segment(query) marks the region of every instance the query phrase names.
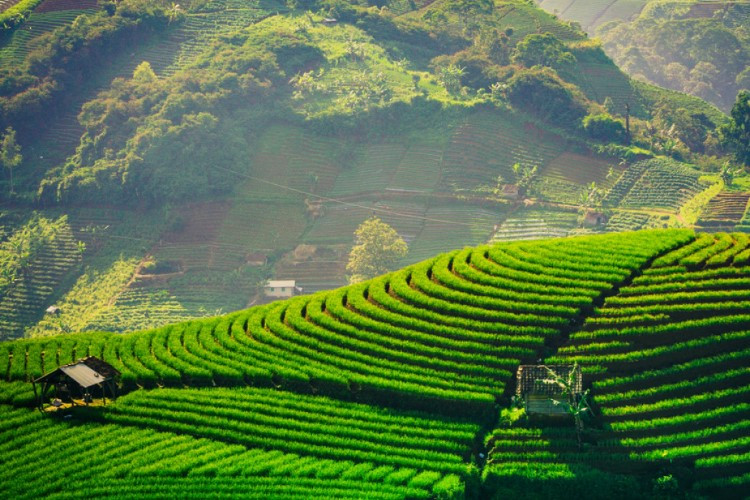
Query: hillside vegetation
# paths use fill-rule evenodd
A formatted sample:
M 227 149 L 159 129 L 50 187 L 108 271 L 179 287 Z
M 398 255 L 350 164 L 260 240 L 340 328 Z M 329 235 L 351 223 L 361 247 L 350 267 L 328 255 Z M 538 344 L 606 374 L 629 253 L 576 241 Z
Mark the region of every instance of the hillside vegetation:
M 521 0 L 469 3 L 450 1 L 365 5 L 335 0 L 294 2 L 218 0 L 183 2 L 124 0 L 116 5 L 46 0 L 0 37 L 0 123 L 15 128 L 24 161 L 4 170 L 0 185 L 4 237 L 14 241 L 30 229 L 32 209 L 49 221 L 66 216 L 65 238 L 48 244 L 1 293 L 0 338 L 49 335 L 73 331 L 131 331 L 239 310 L 262 299 L 262 284 L 267 278 L 294 279 L 308 294 L 347 283 L 345 266 L 354 228 L 374 213 L 395 228 L 411 249 L 400 265 L 412 264 L 456 246 L 574 234 L 689 225 L 728 231 L 745 227 L 747 201 L 741 183 L 721 185 L 720 171 L 730 152 L 717 129 L 729 118 L 701 99 L 631 80 L 581 30 Z M 49 305 L 58 307 L 58 315 L 44 314 Z M 630 137 L 624 128 L 629 106 Z M 736 194 L 731 204 L 718 197 Z
M 700 97 L 729 112 L 739 91 L 750 89 L 750 36 L 747 27 L 750 16 L 750 5 L 742 2 L 722 1 L 717 2 L 656 0 L 601 2 L 574 0 L 541 0 L 539 5 L 549 11 L 557 13 L 563 18 L 578 22 L 590 33 L 600 38 L 607 53 L 625 72 L 635 78 Z
M 196 497 L 236 495 L 248 487 L 258 496 L 407 498 L 416 497 L 461 498 L 518 496 L 573 498 L 585 493 L 596 498 L 642 498 L 667 487 L 696 497 L 731 497 L 746 491 L 749 474 L 747 429 L 748 279 L 750 240 L 744 234 L 696 234 L 687 230 L 664 230 L 483 246 L 451 252 L 364 283 L 218 317 L 129 334 L 88 333 L 0 343 L 2 433 L 3 463 L 0 469 L 3 487 L 13 497 L 96 495 L 158 497 L 166 492 Z M 499 411 L 508 405 L 517 366 L 540 358 L 551 364 L 579 362 L 595 404 L 594 418 L 585 425 L 583 445 L 578 447 L 573 423 L 551 426 L 541 421 L 498 421 Z M 44 416 L 26 407 L 34 399 L 28 379 L 84 355 L 98 355 L 122 371 L 122 396 L 114 403 L 73 412 L 70 420 Z M 76 463 L 60 464 L 59 453 L 76 453 Z

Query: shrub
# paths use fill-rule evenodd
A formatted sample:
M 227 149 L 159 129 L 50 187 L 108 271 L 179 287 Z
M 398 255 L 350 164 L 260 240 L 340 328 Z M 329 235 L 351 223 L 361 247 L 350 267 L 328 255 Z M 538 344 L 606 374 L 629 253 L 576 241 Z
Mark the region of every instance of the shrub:
M 614 118 L 610 114 L 601 113 L 603 114 L 589 115 L 584 118 L 582 122 L 584 128 L 591 138 L 605 142 L 623 142 L 626 135 L 625 127 L 621 121 Z
M 578 89 L 562 80 L 556 72 L 549 68 L 534 68 L 534 69 L 518 71 L 508 82 L 507 96 L 511 104 L 531 113 L 548 122 L 568 127 L 572 124 L 577 124 L 585 114 L 584 98 Z

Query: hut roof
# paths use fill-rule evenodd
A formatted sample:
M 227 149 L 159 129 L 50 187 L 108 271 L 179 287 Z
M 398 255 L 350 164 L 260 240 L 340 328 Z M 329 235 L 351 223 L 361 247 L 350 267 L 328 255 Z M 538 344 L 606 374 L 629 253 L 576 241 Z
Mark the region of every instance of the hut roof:
M 271 280 L 267 282 L 266 287 L 271 288 L 293 288 L 297 285 L 295 280 Z
M 33 382 L 41 382 L 52 379 L 56 376 L 62 374 L 68 377 L 84 388 L 90 387 L 111 379 L 115 376 L 120 374 L 119 371 L 104 361 L 94 357 L 89 357 L 78 360 L 77 362 L 61 366 L 55 370 L 44 375 Z
M 550 379 L 551 377 L 549 370 L 562 379 L 567 381 L 574 369 L 572 393 L 578 393 L 582 392 L 582 374 L 580 368 L 573 365 L 520 365 L 517 371 L 517 380 L 516 395 L 520 396 L 524 396 L 531 393 L 553 395 L 559 394 L 562 390 L 557 386 L 553 384 L 540 384 L 539 381 Z

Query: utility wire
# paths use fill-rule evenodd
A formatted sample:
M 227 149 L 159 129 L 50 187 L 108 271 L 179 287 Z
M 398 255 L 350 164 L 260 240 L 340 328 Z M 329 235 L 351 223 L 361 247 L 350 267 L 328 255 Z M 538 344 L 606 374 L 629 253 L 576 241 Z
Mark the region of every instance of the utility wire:
M 275 187 L 318 199 L 324 201 L 367 210 L 379 213 L 388 214 L 394 216 L 421 220 L 446 224 L 458 225 L 470 227 L 474 227 L 474 224 L 463 222 L 446 220 L 411 214 L 402 213 L 382 208 L 372 207 L 312 193 L 247 174 L 222 167 L 214 167 L 215 169 L 220 170 L 252 180 L 273 186 Z

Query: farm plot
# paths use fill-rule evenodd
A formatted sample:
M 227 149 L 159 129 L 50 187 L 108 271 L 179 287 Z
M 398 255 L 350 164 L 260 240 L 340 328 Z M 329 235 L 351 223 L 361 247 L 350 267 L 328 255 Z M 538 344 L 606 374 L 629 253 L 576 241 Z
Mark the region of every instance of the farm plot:
M 593 392 L 606 427 L 598 443 L 616 458 L 626 457 L 631 466 L 654 467 L 670 463 L 694 468 L 695 489 L 708 495 L 740 493 L 750 471 L 748 429 L 750 378 L 748 342 L 750 296 L 747 291 L 750 278 L 747 267 L 750 239 L 744 234 L 703 234 L 690 244 L 656 259 L 651 267 L 612 297 L 594 314 L 549 363 L 580 362 L 586 375 L 593 380 Z
M 525 166 L 537 166 L 541 169 L 565 148 L 564 140 L 548 132 L 542 131 L 529 123 L 524 125 L 518 120 L 511 117 L 489 113 L 477 113 L 456 129 L 448 145 L 444 156 L 443 179 L 442 184 L 449 188 L 453 186 L 471 187 L 496 185 L 498 175 L 508 183 L 516 179 L 511 167 L 517 162 Z
M 339 173 L 339 159 L 335 158 L 341 145 L 336 141 L 322 137 L 296 127 L 281 125 L 271 125 L 257 141 L 257 152 L 249 163 L 248 173 L 252 176 L 237 191 L 237 196 L 249 202 L 302 200 L 306 195 L 295 190 L 322 195 L 330 192 Z
M 387 190 L 414 192 L 432 192 L 437 186 L 441 178 L 443 150 L 437 145 L 429 145 L 415 144 L 409 146 L 401 160 L 389 184 Z
M 346 259 L 344 255 L 336 255 L 335 252 L 329 252 L 334 254 L 327 257 L 317 257 L 301 262 L 280 262 L 275 267 L 274 278 L 281 280 L 295 280 L 297 286 L 302 288 L 303 293 L 312 293 L 317 291 L 334 289 L 347 284 L 346 273 Z
M 364 406 L 261 390 L 239 390 L 169 391 L 165 390 L 124 398 L 107 412 L 103 423 L 70 423 L 42 416 L 37 412 L 0 407 L 3 461 L 0 476 L 5 492 L 14 498 L 76 498 L 81 496 L 131 498 L 175 496 L 210 498 L 227 495 L 261 499 L 270 496 L 332 498 L 427 498 L 452 487 L 462 489 L 462 454 L 479 428 L 477 424 L 382 412 Z M 164 428 L 165 421 L 151 416 L 164 411 L 176 419 L 170 428 Z M 76 461 L 61 462 L 60 455 L 75 453 Z M 327 438 L 339 447 L 321 446 L 320 441 Z M 383 440 L 399 437 L 399 448 Z M 432 437 L 428 442 L 417 438 L 421 432 Z M 335 450 L 342 450 L 337 458 L 329 458 Z M 437 446 L 426 447 L 434 438 Z
M 167 385 L 239 385 L 272 386 L 412 409 L 429 409 L 443 413 L 480 416 L 491 410 L 519 361 L 532 358 L 547 339 L 554 338 L 603 293 L 622 282 L 654 256 L 694 238 L 688 230 L 579 238 L 575 240 L 507 244 L 453 252 L 371 281 L 330 292 L 301 297 L 221 317 L 195 321 L 132 334 L 120 335 L 69 335 L 64 341 L 74 343 L 75 353 L 97 353 L 121 371 L 124 387 Z M 61 360 L 72 354 L 69 343 L 64 356 L 58 339 L 3 343 L 0 358 L 9 364 L 0 368 L 13 380 L 21 380 L 39 371 L 45 359 L 41 352 L 56 352 Z M 596 263 L 588 261 L 597 254 Z
M 698 224 L 703 227 L 728 226 L 733 226 L 741 221 L 747 209 L 750 198 L 750 193 L 739 193 L 723 192 L 711 199 L 700 217 Z
M 636 16 L 648 2 L 648 0 L 561 0 L 539 0 L 539 5 L 549 12 L 554 12 L 564 19 L 580 22 L 584 29 L 592 34 L 598 26 L 610 21 L 626 20 Z
M 313 222 L 309 231 L 305 233 L 303 239 L 304 243 L 320 245 L 325 244 L 329 245 L 342 244 L 351 245 L 353 240 L 353 233 L 359 225 L 373 214 L 372 208 L 375 203 L 366 201 L 358 201 L 355 206 L 331 203 L 324 205 L 323 214 Z
M 432 255 L 449 250 L 455 247 L 457 242 L 467 245 L 474 245 L 487 242 L 495 225 L 504 218 L 504 212 L 500 209 L 495 210 L 467 205 L 460 205 L 438 205 L 430 207 L 425 214 L 427 218 L 421 231 L 411 243 L 409 253 L 403 263 L 412 263 L 427 258 Z
M 699 181 L 700 173 L 688 166 L 671 160 L 661 159 L 654 159 L 641 161 L 630 166 L 608 193 L 604 201 L 609 206 L 620 206 L 624 208 L 656 208 L 672 210 L 677 210 L 687 201 L 703 189 L 702 185 Z
M 745 213 L 744 215 L 737 226 L 735 226 L 735 230 L 746 232 L 750 232 L 750 209 L 748 209 Z
M 578 226 L 578 216 L 576 212 L 555 210 L 536 207 L 523 207 L 512 213 L 498 228 L 492 236 L 491 241 L 495 242 L 521 240 L 531 240 L 552 237 L 566 237 Z
M 24 23 L 16 29 L 12 33 L 0 47 L 0 64 L 6 67 L 11 67 L 23 64 L 31 48 L 29 41 L 64 25 L 71 24 L 78 16 L 95 12 L 91 9 L 81 9 L 80 7 L 72 10 L 62 10 L 42 12 L 32 12 Z
M 261 202 L 255 203 L 242 200 L 235 200 L 223 219 L 219 223 L 218 236 L 215 240 L 223 252 L 225 251 L 240 258 L 240 264 L 244 263 L 246 254 L 259 251 L 268 252 L 272 249 L 284 249 L 293 247 L 299 239 L 307 226 L 308 222 L 304 207 L 300 202 Z
M 625 169 L 611 161 L 574 153 L 566 152 L 549 162 L 540 173 L 543 176 L 561 180 L 580 185 L 586 185 L 596 181 L 597 187 L 608 188 L 614 184 Z
M 406 153 L 406 147 L 398 143 L 384 143 L 382 144 L 373 144 L 364 146 L 360 157 L 349 165 L 344 165 L 331 192 L 331 196 L 344 196 L 370 192 L 383 191 L 391 185 L 392 179 L 402 162 Z
M 645 213 L 622 211 L 616 211 L 609 219 L 606 226 L 606 230 L 614 232 L 633 231 L 646 228 L 667 228 L 670 220 L 669 215 L 659 216 L 652 215 Z
M 186 68 L 190 63 L 194 62 L 201 53 L 222 35 L 240 30 L 257 22 L 271 13 L 260 5 L 264 3 L 258 0 L 211 0 L 199 8 L 197 12 L 190 12 L 174 36 L 179 42 L 179 51 L 176 55 L 169 54 L 167 58 L 173 61 L 163 70 L 162 74 L 169 75 Z M 280 6 L 268 1 L 268 7 L 277 11 Z
M 56 288 L 70 271 L 74 269 L 81 261 L 81 253 L 67 219 L 59 219 L 53 223 L 58 228 L 50 238 L 42 240 L 35 236 L 26 236 L 26 230 L 36 231 L 28 227 L 33 222 L 28 222 L 13 233 L 0 250 L 4 257 L 4 273 L 13 278 L 0 292 L 0 339 L 8 339 L 22 336 L 25 328 L 34 323 L 44 315 L 44 311 Z M 16 251 L 29 252 L 29 260 L 25 260 L 22 255 L 15 260 Z M 35 250 L 31 250 L 37 245 L 42 245 Z

